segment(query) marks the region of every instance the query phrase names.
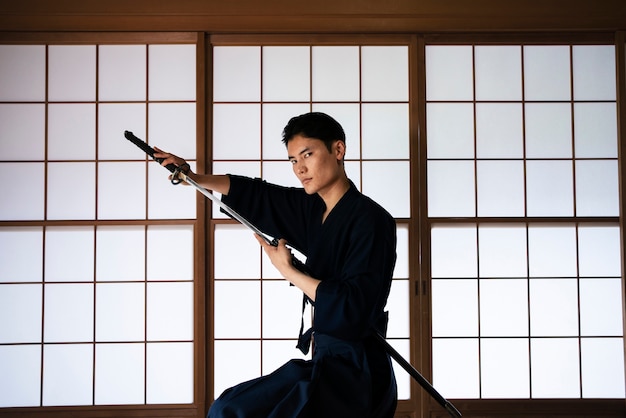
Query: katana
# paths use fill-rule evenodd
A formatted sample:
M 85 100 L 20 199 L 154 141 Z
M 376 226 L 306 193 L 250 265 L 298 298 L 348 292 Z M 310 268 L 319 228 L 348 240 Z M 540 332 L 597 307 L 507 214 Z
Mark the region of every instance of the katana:
M 169 164 L 164 167 L 172 173 L 172 184 L 178 184 L 183 181 L 196 188 L 196 190 L 202 194 L 226 212 L 230 216 L 263 238 L 269 244 L 273 246 L 278 246 L 278 240 L 270 237 L 258 229 L 258 228 L 236 212 L 205 188 L 201 186 L 183 172 L 175 164 Z M 124 131 L 125 138 L 133 143 L 160 164 L 164 159 L 154 157 L 155 150 L 142 140 L 137 137 L 130 131 Z
M 182 168 L 173 164 L 169 164 L 164 167 L 171 172 L 171 183 L 178 184 L 184 181 L 194 187 L 198 191 L 217 205 L 227 214 L 242 224 L 261 237 L 269 244 L 273 246 L 278 246 L 278 239 L 270 236 L 264 233 L 238 213 L 227 205 L 205 188 L 201 186 L 183 172 Z M 399 353 L 386 341 L 385 337 L 376 330 L 372 332 L 374 337 L 383 347 L 388 354 L 410 375 L 453 417 L 462 417 L 461 413 L 448 401 Z M 160 164 L 164 159 L 154 157 L 155 150 L 145 142 L 137 137 L 130 131 L 125 131 L 124 136 Z M 296 268 L 305 273 L 306 273 L 306 268 L 304 264 L 292 255 L 292 262 Z

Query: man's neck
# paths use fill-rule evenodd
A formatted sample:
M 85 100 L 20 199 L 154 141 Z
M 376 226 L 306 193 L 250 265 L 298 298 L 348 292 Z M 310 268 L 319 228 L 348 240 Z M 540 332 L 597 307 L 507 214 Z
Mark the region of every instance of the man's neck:
M 347 177 L 343 176 L 335 183 L 331 187 L 324 191 L 318 193 L 323 200 L 326 206 L 326 210 L 323 216 L 323 222 L 328 215 L 339 201 L 345 194 L 349 190 L 350 186 L 350 182 Z

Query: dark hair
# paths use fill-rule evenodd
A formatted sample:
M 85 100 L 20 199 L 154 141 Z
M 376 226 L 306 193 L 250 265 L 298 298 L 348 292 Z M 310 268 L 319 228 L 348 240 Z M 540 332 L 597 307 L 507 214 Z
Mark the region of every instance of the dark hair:
M 330 152 L 333 143 L 337 140 L 342 140 L 345 144 L 345 134 L 343 128 L 337 121 L 327 114 L 319 112 L 310 112 L 291 118 L 283 131 L 283 135 L 282 142 L 287 146 L 290 140 L 297 135 L 301 135 L 307 138 L 315 138 L 323 141 Z

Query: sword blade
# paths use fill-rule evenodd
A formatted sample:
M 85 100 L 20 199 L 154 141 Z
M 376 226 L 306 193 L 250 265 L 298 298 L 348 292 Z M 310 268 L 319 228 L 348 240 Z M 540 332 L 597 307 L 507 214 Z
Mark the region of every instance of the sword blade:
M 216 196 L 183 173 L 179 173 L 179 178 L 194 187 L 202 194 L 226 212 L 230 216 L 252 231 L 260 236 L 270 245 L 277 246 L 278 242 L 275 238 L 271 237 L 260 230 L 253 224 L 223 202 Z

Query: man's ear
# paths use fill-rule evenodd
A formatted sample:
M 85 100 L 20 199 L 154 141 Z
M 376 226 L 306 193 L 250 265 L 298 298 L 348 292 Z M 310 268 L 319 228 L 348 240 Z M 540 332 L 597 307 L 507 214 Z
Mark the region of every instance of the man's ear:
M 334 150 L 336 157 L 338 161 L 343 161 L 345 157 L 346 151 L 346 145 L 344 141 L 338 140 L 337 140 L 334 145 Z

